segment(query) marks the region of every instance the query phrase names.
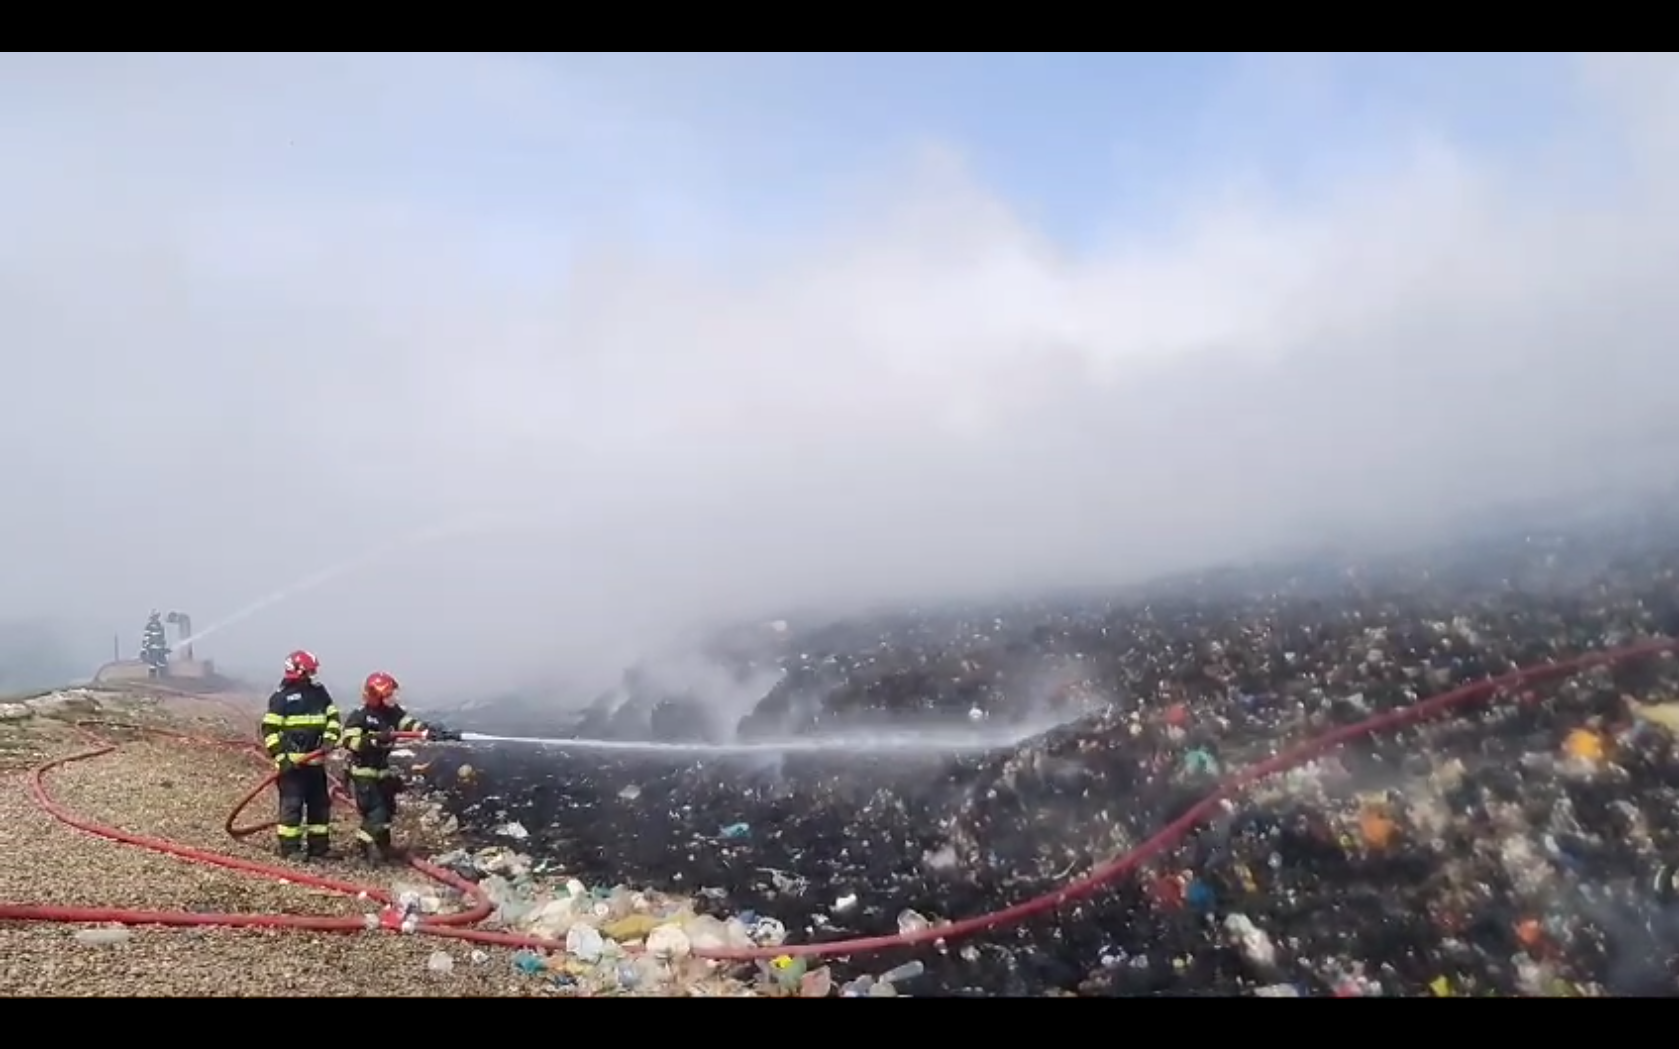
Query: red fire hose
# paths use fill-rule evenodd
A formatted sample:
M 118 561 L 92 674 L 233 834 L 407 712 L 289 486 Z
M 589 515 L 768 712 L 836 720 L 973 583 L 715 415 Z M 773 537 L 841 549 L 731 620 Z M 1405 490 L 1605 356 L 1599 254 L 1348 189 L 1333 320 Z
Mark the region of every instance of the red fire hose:
M 1233 773 L 1193 808 L 1135 848 L 1053 892 L 998 911 L 914 932 L 817 944 L 695 952 L 699 957 L 726 962 L 749 962 L 787 956 L 811 958 L 855 956 L 964 938 L 1019 924 L 1091 895 L 1179 844 L 1226 799 L 1258 781 L 1309 762 L 1343 743 L 1437 717 L 1480 699 L 1508 700 L 1525 686 L 1566 677 L 1588 669 L 1673 652 L 1676 643 L 1665 639 L 1529 668 L 1452 690 L 1401 710 L 1386 712 L 1308 739 L 1259 764 Z M 386 908 L 380 916 L 367 918 L 282 915 L 223 914 L 12 904 L 0 904 L 0 921 L 119 924 L 133 926 L 213 926 L 349 933 L 378 930 L 403 931 L 483 945 L 552 952 L 564 950 L 563 944 L 534 937 L 469 928 L 488 918 L 494 907 L 479 887 L 453 873 L 418 859 L 408 861 L 422 874 L 459 892 L 472 904 L 468 910 L 405 925 L 389 894 L 377 888 L 313 875 L 294 868 L 266 864 L 109 827 L 74 814 L 57 802 L 47 788 L 48 774 L 58 767 L 110 754 L 121 744 L 102 742 L 96 748 L 42 764 L 32 771 L 29 788 L 35 801 L 55 819 L 84 832 L 116 842 L 199 863 L 348 896 L 374 900 Z M 237 816 L 274 782 L 273 773 L 241 800 L 225 822 L 230 835 L 243 838 L 273 825 L 236 827 Z M 120 726 L 126 729 L 198 744 L 262 752 L 251 743 L 201 739 L 154 729 Z

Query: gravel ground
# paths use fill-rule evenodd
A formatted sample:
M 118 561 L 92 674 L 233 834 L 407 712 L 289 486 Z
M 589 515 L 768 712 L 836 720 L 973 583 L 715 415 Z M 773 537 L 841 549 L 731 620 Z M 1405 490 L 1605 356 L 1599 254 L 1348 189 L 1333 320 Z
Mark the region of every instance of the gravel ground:
M 458 946 L 426 938 L 315 935 L 250 931 L 140 929 L 118 946 L 85 946 L 76 940 L 77 926 L 0 923 L 0 994 L 12 996 L 255 996 L 275 994 L 457 996 L 527 996 L 551 993 L 545 984 L 516 974 L 509 951 L 488 951 L 472 957 Z M 0 894 L 0 901 L 251 913 L 352 914 L 366 911 L 366 904 L 123 847 L 67 828 L 43 813 L 27 795 L 28 768 L 46 756 L 86 749 L 72 729 L 48 718 L 0 727 Z M 226 812 L 253 783 L 257 771 L 249 757 L 183 744 L 141 742 L 52 773 L 53 794 L 74 811 L 107 824 L 247 857 L 268 859 L 266 835 L 246 846 L 230 842 L 220 828 Z M 103 716 L 210 729 L 222 735 L 243 732 L 208 704 L 138 704 L 129 700 Z M 452 973 L 441 976 L 428 972 L 428 958 L 445 949 L 456 959 Z M 330 872 L 356 882 L 369 876 L 347 862 Z M 262 799 L 250 819 L 268 817 L 271 801 Z

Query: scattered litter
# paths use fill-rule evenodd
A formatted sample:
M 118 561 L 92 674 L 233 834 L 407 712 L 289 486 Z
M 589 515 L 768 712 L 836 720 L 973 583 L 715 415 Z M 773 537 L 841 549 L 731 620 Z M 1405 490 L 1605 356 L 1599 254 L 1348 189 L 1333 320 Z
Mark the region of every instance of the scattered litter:
M 75 941 L 82 946 L 91 947 L 113 947 L 127 944 L 132 938 L 132 932 L 125 927 L 102 927 L 81 929 L 74 934 Z

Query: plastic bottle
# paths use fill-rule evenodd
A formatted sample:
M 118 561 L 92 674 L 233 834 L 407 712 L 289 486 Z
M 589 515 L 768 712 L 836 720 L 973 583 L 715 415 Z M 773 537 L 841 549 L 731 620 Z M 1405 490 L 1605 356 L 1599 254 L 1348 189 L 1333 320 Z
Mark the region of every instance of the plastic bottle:
M 438 951 L 430 956 L 427 963 L 428 972 L 437 976 L 446 976 L 452 973 L 454 968 L 454 958 L 446 952 Z

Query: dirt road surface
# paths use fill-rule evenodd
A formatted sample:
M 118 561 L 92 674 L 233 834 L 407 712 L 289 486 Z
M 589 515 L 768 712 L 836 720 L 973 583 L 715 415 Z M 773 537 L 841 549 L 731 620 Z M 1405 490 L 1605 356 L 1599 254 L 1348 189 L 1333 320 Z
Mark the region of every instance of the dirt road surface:
M 509 950 L 472 951 L 428 937 L 145 928 L 90 935 L 86 925 L 0 923 L 0 996 L 547 996 L 553 988 L 516 972 Z M 57 695 L 25 715 L 14 700 L 0 724 L 0 902 L 216 912 L 328 915 L 365 914 L 375 905 L 228 871 L 218 870 L 107 841 L 69 828 L 43 812 L 28 793 L 30 769 L 48 758 L 89 750 L 91 743 L 74 722 L 95 719 L 148 724 L 218 738 L 248 738 L 256 719 L 232 697 L 200 699 L 91 693 Z M 228 811 L 263 775 L 260 764 L 237 752 L 176 742 L 143 740 L 51 773 L 51 792 L 79 815 L 120 828 L 262 861 L 273 860 L 266 834 L 243 844 L 230 840 L 221 827 Z M 346 860 L 318 871 L 356 882 L 373 882 L 381 876 Z M 451 955 L 451 972 L 435 974 L 428 963 L 439 950 Z M 335 844 L 348 850 L 351 827 L 340 818 Z M 248 819 L 270 818 L 271 800 L 263 798 Z

